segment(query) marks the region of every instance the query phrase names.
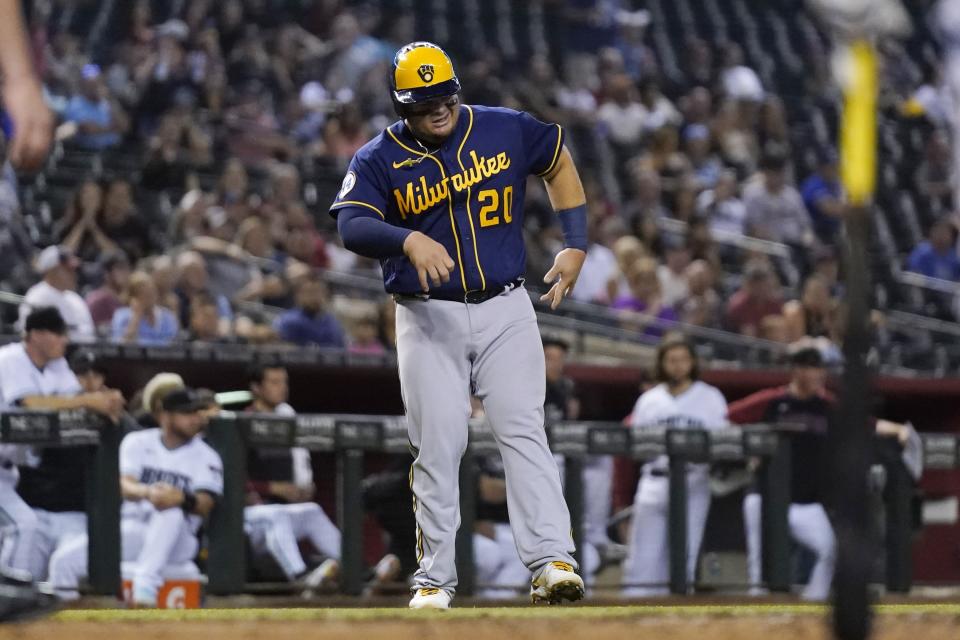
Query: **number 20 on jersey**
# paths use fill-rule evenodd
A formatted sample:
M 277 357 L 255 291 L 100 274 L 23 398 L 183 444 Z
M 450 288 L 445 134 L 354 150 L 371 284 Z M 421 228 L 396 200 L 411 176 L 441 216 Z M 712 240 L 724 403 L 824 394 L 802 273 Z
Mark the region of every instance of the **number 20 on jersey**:
M 480 191 L 477 195 L 478 201 L 481 206 L 479 213 L 480 224 L 481 228 L 499 225 L 501 220 L 506 224 L 512 223 L 513 185 L 503 187 L 502 196 L 498 189 L 487 189 Z

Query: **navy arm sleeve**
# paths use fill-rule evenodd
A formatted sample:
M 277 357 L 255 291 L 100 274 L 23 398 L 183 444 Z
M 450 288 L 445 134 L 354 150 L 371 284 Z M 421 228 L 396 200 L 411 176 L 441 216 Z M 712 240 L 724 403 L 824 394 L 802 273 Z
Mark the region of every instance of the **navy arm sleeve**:
M 339 208 L 337 218 L 338 229 L 345 248 L 356 253 L 367 257 L 381 259 L 403 256 L 403 243 L 412 231 L 392 225 L 379 218 L 372 212 L 357 206 L 346 205 Z

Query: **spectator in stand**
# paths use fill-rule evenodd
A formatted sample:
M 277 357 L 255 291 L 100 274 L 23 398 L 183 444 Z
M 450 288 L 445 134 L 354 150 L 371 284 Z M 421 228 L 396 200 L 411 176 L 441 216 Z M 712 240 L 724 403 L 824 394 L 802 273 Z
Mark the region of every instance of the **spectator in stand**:
M 206 293 L 198 293 L 190 300 L 190 315 L 187 339 L 191 341 L 214 342 L 221 342 L 225 339 L 220 335 L 218 310 L 216 299 Z
M 238 158 L 232 157 L 226 161 L 216 191 L 216 202 L 222 206 L 226 206 L 246 200 L 249 187 L 249 176 L 242 162 Z
M 625 232 L 624 223 L 618 218 L 610 218 L 603 220 L 598 213 L 596 201 L 592 203 L 588 201 L 588 247 L 584 264 L 591 268 L 577 283 L 577 287 L 571 295 L 574 299 L 586 302 L 608 301 L 613 299 L 605 296 L 605 290 L 610 273 L 615 269 L 615 257 L 608 246 L 616 242 L 616 235 Z M 551 242 L 547 246 L 546 255 L 551 257 L 555 251 L 551 249 L 555 240 L 551 238 Z
M 687 268 L 685 274 L 689 289 L 688 294 L 678 307 L 681 321 L 688 324 L 712 328 L 720 328 L 722 302 L 714 287 L 714 270 L 706 260 L 695 260 Z
M 638 260 L 647 255 L 645 248 L 636 236 L 626 235 L 618 239 L 613 245 L 613 254 L 615 258 L 615 265 L 607 280 L 606 287 L 606 300 L 611 302 L 622 296 L 629 296 L 630 287 L 627 275 L 632 265 Z
M 731 170 L 725 170 L 720 175 L 714 188 L 705 190 L 698 196 L 697 205 L 698 215 L 708 220 L 711 232 L 743 234 L 746 215 L 746 209 L 743 203 L 737 196 L 739 187 L 735 172 Z
M 302 346 L 311 345 L 341 348 L 345 346 L 344 332 L 334 315 L 325 309 L 327 296 L 326 284 L 315 275 L 299 283 L 295 291 L 296 307 L 278 316 L 274 326 L 281 340 Z
M 946 132 L 936 129 L 928 138 L 925 150 L 924 158 L 914 174 L 914 189 L 923 196 L 946 207 L 952 206 L 950 200 L 953 189 L 953 174 L 954 170 L 951 160 L 951 150 L 949 138 Z
M 688 157 L 699 189 L 711 189 L 715 187 L 723 171 L 723 167 L 718 157 L 712 152 L 712 137 L 708 126 L 701 124 L 690 124 L 683 129 L 684 151 Z
M 92 150 L 101 150 L 118 145 L 128 126 L 127 117 L 117 102 L 113 100 L 101 76 L 100 67 L 89 63 L 82 68 L 79 94 L 71 98 L 64 113 L 64 120 L 76 123 L 79 131 L 72 141 L 82 148 Z
M 391 352 L 396 352 L 396 302 L 392 296 L 387 296 L 379 306 L 378 319 L 378 338 L 383 345 Z
M 952 222 L 945 218 L 941 218 L 931 226 L 927 240 L 920 243 L 911 253 L 907 262 L 907 270 L 924 275 L 928 277 L 954 281 L 960 280 L 960 260 L 957 253 L 956 247 L 958 231 Z
M 627 274 L 630 291 L 628 295 L 618 297 L 611 306 L 614 309 L 623 310 L 622 321 L 626 327 L 638 330 L 648 336 L 661 336 L 665 329 L 655 321 L 677 321 L 677 315 L 672 307 L 664 303 L 657 271 L 658 267 L 656 259 L 644 257 L 634 262 Z
M 149 260 L 149 271 L 157 289 L 159 305 L 170 309 L 179 316 L 180 303 L 175 291 L 176 271 L 173 259 L 167 255 L 159 255 Z
M 690 252 L 683 238 L 668 234 L 664 239 L 664 263 L 659 266 L 657 271 L 663 302 L 666 306 L 675 307 L 685 299 L 689 293 L 689 287 L 686 275 L 686 270 L 691 261 Z
M 726 100 L 721 104 L 713 121 L 712 128 L 717 145 L 725 164 L 734 166 L 740 175 L 749 175 L 754 171 L 757 161 L 759 146 L 756 132 L 746 115 L 743 106 L 734 100 Z
M 647 117 L 645 121 L 645 127 L 647 131 L 655 131 L 665 127 L 676 127 L 680 125 L 682 118 L 680 113 L 669 99 L 662 92 L 659 84 L 654 78 L 649 78 L 642 81 L 640 87 L 640 101 L 647 113 Z
M 376 315 L 370 314 L 363 314 L 353 320 L 350 326 L 350 339 L 348 349 L 348 353 L 368 355 L 382 355 L 386 353 L 386 349 L 378 337 L 378 319 Z
M 767 153 L 761 160 L 761 175 L 744 189 L 743 199 L 746 210 L 746 225 L 748 234 L 764 239 L 785 243 L 794 247 L 809 247 L 813 241 L 811 221 L 799 192 L 787 182 L 787 159 L 778 153 Z
M 835 150 L 828 149 L 820 152 L 817 171 L 804 181 L 800 191 L 812 221 L 814 231 L 821 242 L 828 245 L 836 245 L 841 226 L 841 218 L 844 208 L 843 191 L 838 172 L 838 157 Z
M 181 326 L 188 326 L 190 315 L 190 303 L 195 295 L 205 293 L 213 295 L 217 302 L 220 319 L 220 335 L 230 335 L 233 316 L 233 312 L 229 301 L 223 294 L 217 294 L 210 289 L 210 279 L 206 261 L 202 254 L 196 251 L 185 251 L 178 256 L 176 262 L 176 285 L 173 291 L 179 302 L 179 319 Z
M 804 337 L 826 337 L 832 339 L 836 334 L 836 319 L 839 302 L 831 297 L 828 284 L 817 276 L 810 276 L 804 284 L 801 299 L 786 302 L 783 307 L 783 315 L 787 324 L 787 338 L 791 343 Z
M 611 143 L 622 155 L 636 148 L 645 132 L 645 124 L 647 117 L 647 110 L 639 103 L 636 89 L 630 77 L 624 74 L 612 77 L 606 91 L 608 99 L 599 108 L 597 118 Z
M 97 329 L 102 330 L 109 326 L 115 313 L 122 305 L 121 297 L 126 290 L 131 273 L 130 264 L 124 253 L 116 252 L 105 255 L 101 263 L 103 278 L 101 286 L 87 294 L 85 300 Z
M 725 324 L 727 329 L 747 336 L 757 336 L 763 319 L 769 315 L 780 315 L 783 303 L 776 292 L 773 273 L 767 263 L 760 261 L 753 261 L 745 267 L 742 285 L 730 299 L 725 312 Z
M 99 255 L 106 252 L 116 252 L 119 248 L 104 232 L 98 221 L 103 207 L 103 189 L 95 179 L 88 178 L 81 183 L 67 207 L 66 213 L 55 227 L 55 235 L 63 245 L 84 260 L 96 260 Z
M 35 263 L 35 270 L 42 275 L 42 280 L 31 287 L 26 293 L 19 310 L 19 325 L 22 329 L 25 320 L 32 310 L 41 307 L 53 306 L 57 308 L 67 325 L 70 339 L 76 342 L 83 342 L 93 340 L 95 336 L 95 327 L 89 310 L 83 299 L 77 292 L 77 272 L 81 264 L 79 259 L 66 247 L 53 245 L 45 248 L 38 256 Z
M 176 316 L 172 311 L 157 305 L 158 292 L 150 275 L 142 270 L 131 274 L 126 294 L 127 306 L 117 310 L 112 321 L 112 338 L 116 341 L 150 346 L 167 345 L 176 339 L 179 328 Z
M 758 103 L 764 100 L 765 94 L 760 78 L 754 70 L 744 64 L 744 56 L 741 47 L 735 43 L 728 43 L 723 54 L 723 67 L 721 71 L 721 84 L 725 95 L 737 101 Z
M 371 137 L 371 133 L 363 118 L 359 106 L 353 102 L 341 106 L 341 111 L 330 118 L 324 127 L 323 136 L 327 156 L 345 166 L 353 156 Z
M 108 183 L 105 192 L 102 211 L 99 218 L 99 224 L 105 236 L 129 257 L 132 262 L 148 256 L 151 248 L 151 239 L 146 225 L 135 208 L 131 184 L 126 178 L 115 178 Z

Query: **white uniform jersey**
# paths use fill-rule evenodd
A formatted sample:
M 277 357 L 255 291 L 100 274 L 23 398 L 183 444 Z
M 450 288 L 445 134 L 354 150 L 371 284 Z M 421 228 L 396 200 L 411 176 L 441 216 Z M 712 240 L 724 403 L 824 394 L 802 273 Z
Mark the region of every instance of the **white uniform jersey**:
M 290 451 L 292 462 L 293 471 L 292 478 L 294 484 L 299 487 L 313 488 L 313 475 L 310 454 L 308 450 L 302 447 L 292 447 Z M 286 403 L 281 403 L 274 408 L 274 414 L 285 416 L 295 416 L 296 412 L 290 404 Z
M 206 491 L 217 496 L 223 494 L 223 470 L 221 458 L 208 444 L 198 437 L 175 449 L 168 449 L 161 440 L 161 429 L 155 428 L 130 433 L 122 441 L 119 454 L 121 475 L 132 476 L 140 482 L 148 485 L 158 482 L 165 482 L 185 491 L 191 492 Z M 147 500 L 125 500 L 122 509 L 122 518 L 148 519 L 155 510 Z M 192 513 L 189 518 L 194 534 L 199 528 L 202 518 Z
M 88 342 L 96 339 L 95 328 L 90 311 L 83 299 L 79 294 L 71 290 L 62 291 L 41 280 L 27 291 L 19 311 L 18 328 L 22 330 L 27 316 L 34 309 L 46 306 L 56 307 L 67 324 L 70 339 L 75 342 Z
M 30 396 L 74 396 L 82 391 L 81 385 L 63 357 L 48 363 L 43 369 L 39 369 L 28 356 L 23 343 L 19 342 L 0 347 L 0 409 L 14 407 L 18 401 Z M 29 454 L 29 447 L 18 445 L 0 444 L 0 483 L 16 483 L 19 474 L 13 464 L 26 464 Z
M 695 381 L 687 390 L 677 396 L 671 395 L 666 384 L 660 384 L 644 393 L 638 398 L 631 416 L 631 427 L 636 429 L 649 428 L 682 429 L 718 429 L 727 426 L 727 403 L 721 392 L 716 388 L 700 381 Z M 668 462 L 667 456 L 662 456 L 653 462 L 653 467 L 666 469 Z

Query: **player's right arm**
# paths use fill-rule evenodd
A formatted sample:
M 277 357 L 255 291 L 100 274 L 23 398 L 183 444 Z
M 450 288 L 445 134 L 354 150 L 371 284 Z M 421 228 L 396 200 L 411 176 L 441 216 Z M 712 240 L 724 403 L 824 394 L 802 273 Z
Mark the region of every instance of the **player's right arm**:
M 49 396 L 33 395 L 24 397 L 20 401 L 20 406 L 27 409 L 48 410 L 60 411 L 58 410 L 87 409 L 105 415 L 115 422 L 123 412 L 123 398 L 119 391 L 111 390 L 101 392 L 85 393 L 74 396 Z
M 436 286 L 448 281 L 455 265 L 443 245 L 422 233 L 391 224 L 386 219 L 388 186 L 372 161 L 358 153 L 352 160 L 337 197 L 329 211 L 336 220 L 344 247 L 362 256 L 378 259 L 406 256 L 417 271 L 422 291 L 429 292 L 429 282 Z

